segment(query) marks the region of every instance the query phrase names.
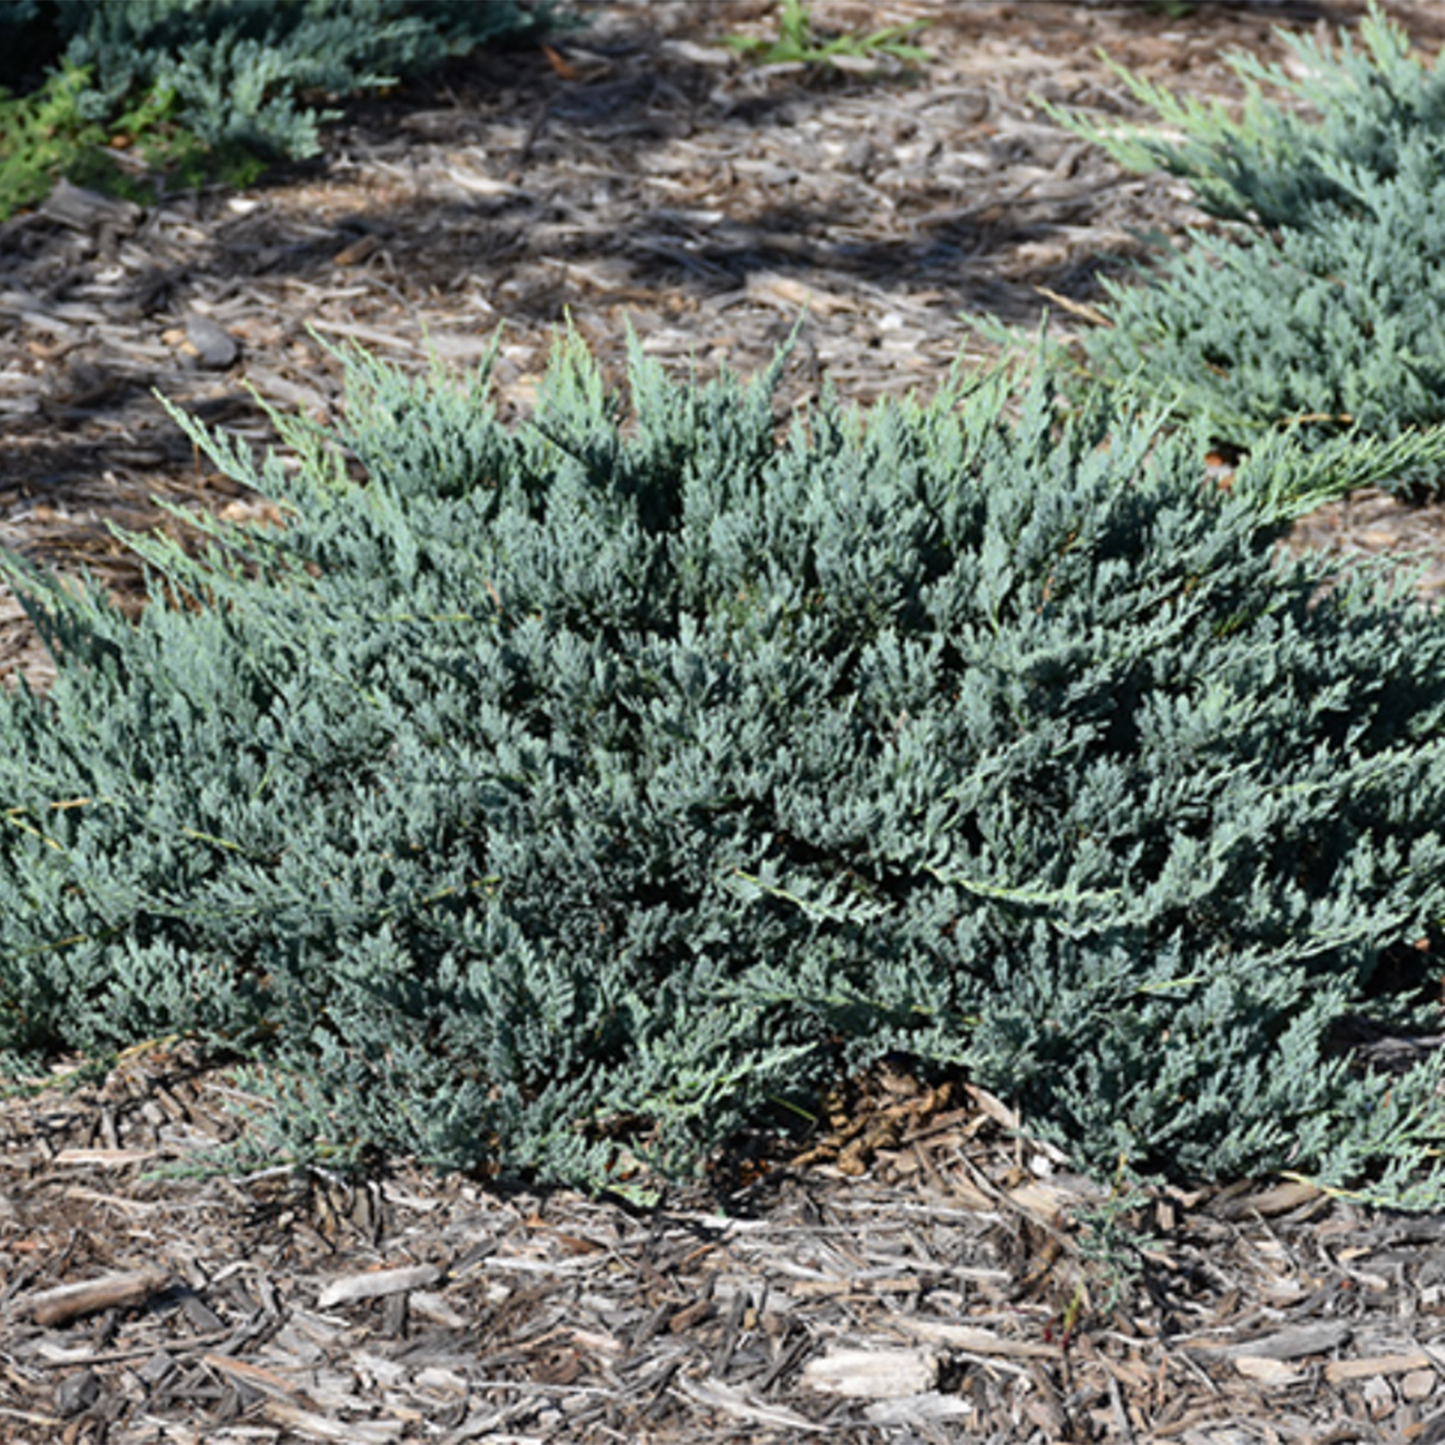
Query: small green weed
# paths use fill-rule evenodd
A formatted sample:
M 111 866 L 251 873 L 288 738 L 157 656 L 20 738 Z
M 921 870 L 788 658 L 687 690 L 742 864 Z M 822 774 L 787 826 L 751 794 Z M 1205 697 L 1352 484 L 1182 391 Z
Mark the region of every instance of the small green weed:
M 908 65 L 923 64 L 930 58 L 927 51 L 908 42 L 927 22 L 886 27 L 870 33 L 826 36 L 815 28 L 812 15 L 799 0 L 782 0 L 778 21 L 778 34 L 775 40 L 739 35 L 726 36 L 723 43 L 763 64 L 799 63 L 824 68 L 833 68 L 840 59 L 890 58 Z
M 100 125 L 83 119 L 76 100 L 89 81 L 85 70 L 64 70 L 53 75 L 41 90 L 22 98 L 12 98 L 8 92 L 0 92 L 0 219 L 40 200 L 48 193 L 58 175 L 71 173 L 81 159 L 102 148 L 106 137 Z
M 1131 1183 L 1126 1155 L 1121 1154 L 1109 1198 L 1093 1208 L 1079 1210 L 1076 1216 L 1084 1231 L 1079 1241 L 1079 1253 L 1091 1268 L 1062 1319 L 1062 1331 L 1066 1337 L 1077 1329 L 1084 1306 L 1088 1278 L 1100 1288 L 1101 1296 L 1094 1304 L 1095 1313 L 1107 1317 L 1122 1303 L 1142 1273 L 1142 1250 L 1152 1242 L 1132 1225 L 1148 1198 Z
M 265 167 L 264 161 L 236 147 L 213 148 L 175 121 L 177 95 L 171 88 L 157 84 L 134 105 L 105 124 L 84 115 L 82 97 L 90 87 L 90 69 L 66 65 L 51 75 L 40 90 L 15 98 L 0 90 L 0 220 L 42 201 L 60 176 L 80 185 L 141 202 L 153 200 L 156 183 L 166 174 L 189 186 L 218 177 L 233 185 L 251 184 Z

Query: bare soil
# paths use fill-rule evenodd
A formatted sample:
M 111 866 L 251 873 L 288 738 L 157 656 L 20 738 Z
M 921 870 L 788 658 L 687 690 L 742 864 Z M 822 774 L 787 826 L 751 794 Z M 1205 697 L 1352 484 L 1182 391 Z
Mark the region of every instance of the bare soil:
M 92 1075 L 73 1059 L 0 1111 L 0 1441 L 765 1441 L 827 1436 L 844 1441 L 1445 1440 L 1445 1219 L 1384 1218 L 1295 1180 L 1248 1181 L 1122 1203 L 1078 1176 L 1000 1101 L 960 1083 L 935 1090 L 884 1070 L 825 1101 L 808 1140 L 744 1139 L 699 1182 L 649 1208 L 476 1178 L 436 1177 L 400 1159 L 362 1182 L 286 1166 L 195 1177 L 194 1163 L 263 1105 L 243 1078 L 161 1040 Z M 801 406 L 828 380 L 858 402 L 935 387 L 957 357 L 987 357 L 967 315 L 1059 324 L 1142 251 L 1139 237 L 1200 221 L 1177 182 L 1126 174 L 1039 113 L 1036 94 L 1126 119 L 1138 111 L 1095 49 L 1173 88 L 1236 101 L 1241 89 L 1221 57 L 1232 47 L 1286 60 L 1273 26 L 1331 35 L 1363 12 L 1356 0 L 1178 6 L 1010 0 L 818 0 L 816 19 L 838 32 L 927 19 L 921 74 L 749 67 L 719 42 L 773 25 L 763 0 L 574 0 L 595 22 L 551 48 L 478 56 L 389 96 L 350 105 L 318 161 L 283 169 L 252 190 L 176 194 L 143 211 L 67 190 L 0 229 L 0 541 L 65 570 L 89 567 L 128 605 L 139 605 L 139 568 L 110 527 L 174 526 L 155 499 L 247 519 L 265 504 L 207 466 L 160 407 L 154 392 L 261 447 L 272 430 L 250 392 L 325 420 L 340 407 L 334 346 L 356 341 L 410 369 L 478 364 L 501 327 L 495 385 L 504 411 L 523 416 L 560 326 L 571 324 L 616 372 L 631 326 L 645 351 L 680 369 L 756 371 L 798 326 L 782 400 Z M 1441 510 L 1368 495 L 1307 520 L 1297 541 L 1367 552 L 1419 548 L 1443 556 Z M 45 683 L 49 663 L 12 599 L 0 628 L 0 668 Z M 1428 0 L 1385 4 L 1430 57 L 1445 43 L 1445 8 Z

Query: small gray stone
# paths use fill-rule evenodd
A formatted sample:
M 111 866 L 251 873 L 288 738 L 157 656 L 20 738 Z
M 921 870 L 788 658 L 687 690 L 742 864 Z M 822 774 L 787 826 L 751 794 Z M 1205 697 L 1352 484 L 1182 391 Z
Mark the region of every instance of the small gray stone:
M 240 347 L 234 338 L 220 326 L 205 317 L 193 315 L 186 320 L 186 338 L 196 353 L 195 365 L 206 369 L 223 370 L 234 364 L 239 357 Z

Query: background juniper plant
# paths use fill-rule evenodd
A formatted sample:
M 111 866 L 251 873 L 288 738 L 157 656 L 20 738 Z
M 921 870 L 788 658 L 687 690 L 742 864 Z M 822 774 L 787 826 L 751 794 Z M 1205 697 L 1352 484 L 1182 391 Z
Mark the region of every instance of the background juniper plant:
M 69 590 L 13 558 L 5 565 L 58 657 L 53 690 L 0 692 L 0 1048 L 17 1071 L 56 1049 L 96 1052 L 175 1030 L 265 1063 L 271 1140 L 301 1157 L 401 1149 L 443 1165 L 489 1164 L 597 1186 L 616 1182 L 636 1157 L 681 1173 L 774 1097 L 806 1102 L 845 1071 L 897 1050 L 929 1069 L 964 1067 L 1104 1177 L 1123 1153 L 1139 1175 L 1196 1178 L 1288 1167 L 1408 1204 L 1440 1202 L 1438 1061 L 1391 1080 L 1356 1071 L 1336 1035 L 1352 1012 L 1432 1024 L 1427 953 L 1445 906 L 1445 629 L 1375 567 L 1331 579 L 1322 560 L 1279 558 L 1271 544 L 1298 497 L 1440 457 L 1445 436 L 1307 457 L 1281 443 L 1255 454 L 1227 496 L 1204 484 L 1193 438 L 1092 407 L 1063 422 L 1042 380 L 1010 417 L 1010 378 L 956 379 L 933 403 L 884 404 L 865 417 L 828 398 L 776 440 L 772 371 L 752 382 L 674 383 L 634 348 L 627 397 L 614 397 L 574 343 L 557 360 L 527 425 L 500 426 L 479 375 L 414 379 L 347 351 L 348 412 L 334 432 L 278 416 L 295 470 L 178 418 L 220 468 L 278 501 L 287 525 L 248 532 L 215 521 L 205 555 L 135 539 L 156 571 L 151 605 L 132 624 L 96 590 Z
M 1193 230 L 1185 247 L 1167 255 L 1135 285 L 1105 280 L 1107 326 L 1087 332 L 1082 341 L 1090 380 L 1119 384 L 1205 420 L 1214 438 L 1247 448 L 1272 429 L 1295 428 L 1307 440 L 1356 426 L 1385 437 L 1445 419 L 1445 344 L 1435 320 L 1445 300 L 1445 69 L 1411 55 L 1406 35 L 1374 4 L 1356 39 L 1345 33 L 1334 51 L 1311 38 L 1281 33 L 1298 60 L 1298 76 L 1242 52 L 1230 62 L 1250 88 L 1241 116 L 1232 116 L 1221 102 L 1182 98 L 1115 66 L 1132 93 L 1157 113 L 1169 132 L 1114 127 L 1040 101 L 1049 113 L 1135 170 L 1162 168 L 1188 181 L 1200 205 L 1228 223 L 1222 234 Z M 1437 486 L 1435 475 L 1401 474 L 1396 481 Z M 1266 88 L 1293 97 L 1293 108 L 1266 96 Z
M 0 89 L 0 217 L 44 197 L 57 177 L 139 194 L 162 171 L 189 185 L 210 177 L 245 183 L 277 159 L 311 157 L 321 149 L 320 124 L 341 114 L 317 103 L 389 85 L 481 45 L 525 38 L 568 22 L 545 0 L 529 8 L 507 0 L 198 0 L 6 0 L 0 7 L 0 80 L 24 91 L 13 98 Z M 118 167 L 110 141 L 124 142 L 151 167 L 144 177 Z

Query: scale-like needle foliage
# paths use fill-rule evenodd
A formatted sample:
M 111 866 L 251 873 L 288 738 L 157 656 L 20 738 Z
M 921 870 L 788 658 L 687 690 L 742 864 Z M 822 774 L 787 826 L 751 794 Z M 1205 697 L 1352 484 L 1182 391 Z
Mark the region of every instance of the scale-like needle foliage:
M 1290 1167 L 1413 1202 L 1439 1202 L 1440 1068 L 1431 1060 L 1392 1080 L 1357 1069 L 1340 1041 L 1352 1013 L 1437 1026 L 1429 989 L 1445 894 L 1445 625 L 1377 571 L 1328 580 L 1324 561 L 1286 561 L 1271 548 L 1296 470 L 1318 491 L 1319 461 L 1279 448 L 1241 472 L 1228 496 L 1208 486 L 1192 439 L 1089 411 L 1063 423 L 1043 383 L 1010 421 L 1008 378 L 956 384 L 931 404 L 884 405 L 865 418 L 826 400 L 777 440 L 773 383 L 676 384 L 634 353 L 628 407 L 606 394 L 594 364 L 574 345 L 558 359 L 528 425 L 499 425 L 480 378 L 414 380 L 349 352 L 349 409 L 333 437 L 302 421 L 282 424 L 302 463 L 291 470 L 184 422 L 219 467 L 278 501 L 287 525 L 248 532 L 220 524 L 199 561 L 152 539 L 155 597 L 134 625 L 102 598 L 8 564 L 58 657 L 53 690 L 0 694 L 0 1044 L 21 1068 L 49 1050 L 98 1051 L 178 1030 L 264 1061 L 278 1103 L 270 1123 L 293 1148 L 348 1156 L 375 1147 L 604 1185 L 637 1156 L 683 1171 L 775 1097 L 799 1101 L 888 1050 L 971 1072 L 1089 1166 L 1186 1178 Z
M 1147 271 L 1142 285 L 1107 282 L 1106 326 L 1084 335 L 1088 372 L 1204 419 L 1214 439 L 1249 448 L 1271 430 L 1294 429 L 1306 438 L 1332 436 L 1353 427 L 1383 438 L 1445 421 L 1445 333 L 1437 322 L 1445 303 L 1445 65 L 1428 66 L 1410 52 L 1407 36 L 1375 6 L 1354 41 L 1346 34 L 1335 52 L 1308 38 L 1284 35 L 1297 60 L 1296 75 L 1241 54 L 1231 64 L 1251 87 L 1242 114 L 1233 117 L 1220 102 L 1184 100 L 1116 66 L 1131 91 L 1160 115 L 1164 131 L 1109 129 L 1093 119 L 1046 106 L 1055 117 L 1136 170 L 1164 169 L 1187 180 L 1202 207 L 1228 222 L 1223 232 L 1193 231 L 1187 244 Z M 1438 472 L 1403 475 L 1410 486 L 1438 486 Z M 1293 109 L 1265 97 L 1265 86 L 1294 96 Z

